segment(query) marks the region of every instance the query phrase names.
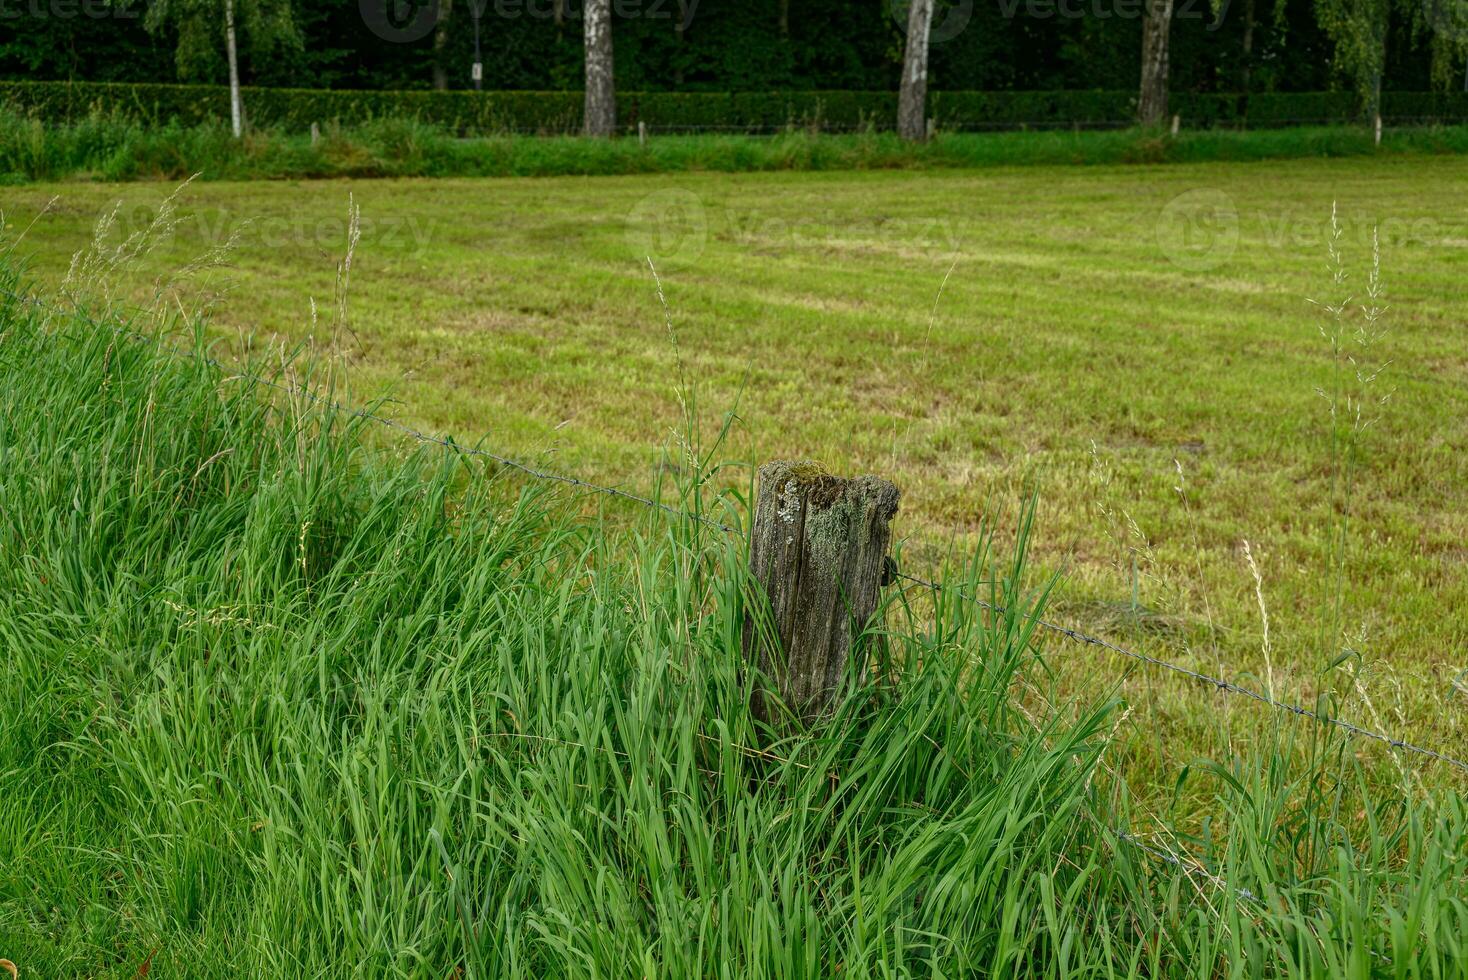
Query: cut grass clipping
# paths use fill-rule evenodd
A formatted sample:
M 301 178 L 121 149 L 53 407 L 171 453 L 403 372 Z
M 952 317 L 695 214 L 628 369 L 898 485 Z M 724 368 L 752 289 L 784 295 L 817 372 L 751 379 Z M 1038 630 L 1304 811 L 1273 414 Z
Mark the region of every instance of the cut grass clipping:
M 969 604 L 886 610 L 892 668 L 819 729 L 775 741 L 753 721 L 738 646 L 747 586 L 732 539 L 658 516 L 626 537 L 576 519 L 560 499 L 436 450 L 394 459 L 364 445 L 361 420 L 301 399 L 266 399 L 258 385 L 78 316 L 55 315 L 8 295 L 27 287 L 8 265 L 0 280 L 0 698 L 0 952 L 26 976 L 309 976 L 494 977 L 1169 976 L 1455 976 L 1468 953 L 1468 816 L 1458 795 L 1423 796 L 1406 770 L 1393 793 L 1370 790 L 1346 744 L 1317 727 L 1260 716 L 1252 755 L 1193 766 L 1178 777 L 1206 785 L 1213 817 L 1190 839 L 1168 833 L 1165 814 L 1135 813 L 1104 762 L 1122 707 L 1100 689 L 1089 702 L 1050 709 L 1048 673 L 1030 634 L 1042 593 L 1023 584 L 1023 552 L 998 562 L 981 550 L 955 583 L 994 596 L 1013 612 L 987 621 Z

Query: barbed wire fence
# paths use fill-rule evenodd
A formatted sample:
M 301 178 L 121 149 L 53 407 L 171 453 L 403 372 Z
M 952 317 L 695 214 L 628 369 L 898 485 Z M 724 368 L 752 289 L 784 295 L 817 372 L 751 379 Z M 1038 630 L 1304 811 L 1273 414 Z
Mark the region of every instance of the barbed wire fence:
M 1364 728 L 1321 712 L 1304 707 L 1177 664 L 1128 649 L 1105 639 L 1065 626 L 1037 618 L 1036 624 L 1045 630 L 1081 644 L 1094 646 L 1190 678 L 1226 693 L 1242 696 L 1281 711 L 1339 728 L 1350 736 L 1368 739 L 1387 745 L 1396 750 L 1418 754 L 1435 761 L 1443 762 L 1468 774 L 1468 762 L 1449 755 Z M 953 591 L 963 599 L 1002 616 L 1007 612 L 1005 608 L 932 581 L 899 572 L 898 577 L 936 592 L 947 590 Z
M 834 135 L 887 134 L 896 131 L 895 118 L 831 119 L 812 114 L 779 120 L 767 118 L 727 123 L 704 123 L 653 121 L 634 115 L 618 127 L 625 136 L 674 136 L 731 135 L 754 137 L 777 137 L 799 132 Z M 934 116 L 935 131 L 945 134 L 979 134 L 1025 132 L 1071 132 L 1118 131 L 1136 127 L 1136 118 L 1122 114 L 1098 116 L 1051 116 L 987 119 L 958 116 Z M 1192 132 L 1253 132 L 1305 127 L 1364 127 L 1371 121 L 1336 115 L 1257 117 L 1220 117 L 1208 114 L 1194 115 L 1180 114 L 1182 126 Z M 455 128 L 454 136 L 463 142 L 499 136 L 573 136 L 582 134 L 581 124 L 562 120 L 533 125 L 500 125 Z M 1399 129 L 1462 124 L 1468 118 L 1457 112 L 1382 115 L 1383 126 Z
M 0 294 L 53 314 L 83 316 L 92 327 L 108 330 L 138 342 L 151 344 L 172 356 L 200 360 L 232 377 L 292 396 L 303 397 L 328 410 L 389 428 L 418 442 L 493 462 L 532 480 L 554 483 L 616 499 L 731 534 L 740 534 L 742 529 L 628 490 L 537 467 L 505 455 L 423 431 L 392 418 L 320 395 L 303 384 L 286 384 L 264 376 L 237 371 L 210 355 L 173 345 L 118 323 L 103 323 L 76 305 L 70 310 L 0 286 Z M 1098 648 L 1192 680 L 1226 694 L 1239 696 L 1288 714 L 1341 730 L 1349 737 L 1376 742 L 1398 752 L 1413 754 L 1468 774 L 1468 760 L 1336 718 L 1321 709 L 1311 709 L 1175 663 L 1134 650 L 1084 631 L 1036 617 L 1033 623 L 1049 633 L 1078 644 Z M 1202 878 L 1222 887 L 1229 887 L 1191 855 L 1186 857 L 1157 847 L 1118 827 L 1099 825 L 1119 841 L 1180 869 L 1191 878 Z M 938 595 L 946 591 L 995 615 L 1007 615 L 1011 610 L 948 585 L 898 570 L 896 578 Z M 1231 888 L 1240 897 L 1255 903 L 1260 900 L 1246 888 Z M 132 312 L 153 316 L 156 311 L 134 306 Z

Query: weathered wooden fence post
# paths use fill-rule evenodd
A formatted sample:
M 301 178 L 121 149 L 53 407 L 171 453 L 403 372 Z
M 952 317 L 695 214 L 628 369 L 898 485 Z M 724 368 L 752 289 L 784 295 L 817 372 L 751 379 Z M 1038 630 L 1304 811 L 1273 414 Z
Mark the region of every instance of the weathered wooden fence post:
M 899 491 L 892 483 L 870 475 L 848 480 L 830 475 L 812 462 L 773 461 L 760 468 L 751 546 L 751 571 L 769 606 L 753 610 L 746 623 L 743 640 L 745 661 L 759 668 L 776 686 L 778 697 L 793 714 L 807 722 L 817 719 L 839 699 L 853 656 L 864 659 L 867 652 L 852 647 L 875 613 L 886 574 L 891 522 L 898 508 Z M 754 708 L 761 717 L 771 719 L 772 705 L 757 691 Z

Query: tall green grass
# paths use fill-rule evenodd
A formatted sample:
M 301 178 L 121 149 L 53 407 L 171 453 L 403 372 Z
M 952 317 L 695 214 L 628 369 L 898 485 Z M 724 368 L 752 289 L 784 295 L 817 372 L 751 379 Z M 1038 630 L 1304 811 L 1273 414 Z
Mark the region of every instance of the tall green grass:
M 754 720 L 738 644 L 750 592 L 737 539 L 658 516 L 626 533 L 581 517 L 585 502 L 551 495 L 447 452 L 387 452 L 357 418 L 304 399 L 273 396 L 235 374 L 113 329 L 201 336 L 199 325 L 54 314 L 16 297 L 27 287 L 11 264 L 0 264 L 0 748 L 0 949 L 27 976 L 288 976 L 339 977 L 1459 976 L 1468 953 L 1468 814 L 1458 796 L 1424 797 L 1404 774 L 1399 794 L 1372 794 L 1347 744 L 1261 717 L 1254 755 L 1197 765 L 1179 778 L 1211 786 L 1209 817 L 1135 812 L 1108 756 L 1121 709 L 1104 684 L 1080 703 L 1057 701 L 1033 624 L 1045 591 L 1026 581 L 1023 556 L 974 555 L 952 579 L 1011 610 L 997 618 L 941 596 L 931 608 L 893 595 L 884 614 L 891 667 L 818 729 L 777 737 Z M 1125 841 L 1109 828 L 1129 828 L 1172 862 Z M 1186 816 L 1192 835 L 1165 834 L 1168 821 Z
M 0 183 L 70 179 L 117 181 L 144 179 L 178 180 L 200 173 L 207 179 L 299 179 L 345 177 L 482 177 L 628 174 L 691 171 L 753 171 L 1115 164 L 1268 159 L 1396 153 L 1468 153 L 1468 126 L 1389 131 L 1380 149 L 1363 127 L 1326 127 L 1248 131 L 1186 131 L 1177 137 L 1137 130 L 965 133 L 941 134 L 928 144 L 907 144 L 889 133 L 817 134 L 802 129 L 771 136 L 656 136 L 643 146 L 636 139 L 594 140 L 562 136 L 509 136 L 459 139 L 440 128 L 409 120 L 382 120 L 350 128 L 328 127 L 315 143 L 308 134 L 262 128 L 236 141 L 225 126 L 146 125 L 123 119 L 96 117 L 68 123 L 43 122 L 0 108 Z

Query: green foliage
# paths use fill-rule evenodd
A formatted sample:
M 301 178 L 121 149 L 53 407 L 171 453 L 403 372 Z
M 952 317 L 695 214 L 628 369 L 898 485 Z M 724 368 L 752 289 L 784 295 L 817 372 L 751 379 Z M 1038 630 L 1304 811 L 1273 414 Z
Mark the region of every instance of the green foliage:
M 1408 7 L 1412 30 L 1415 36 L 1427 38 L 1432 62 L 1432 78 L 1435 86 L 1444 91 L 1456 90 L 1463 87 L 1464 77 L 1459 74 L 1468 58 L 1468 0 L 1424 0 Z
M 1219 820 L 1181 840 L 1159 828 L 1154 847 L 1186 854 L 1186 866 L 1159 860 L 1108 830 L 1133 816 L 1101 764 L 1121 709 L 1104 691 L 1059 712 L 1032 632 L 1044 595 L 1025 583 L 1023 553 L 995 562 L 983 548 L 952 582 L 1004 604 L 1007 614 L 983 617 L 966 601 L 888 610 L 891 671 L 819 729 L 776 741 L 752 717 L 739 645 L 747 588 L 737 542 L 674 521 L 619 540 L 606 524 L 578 522 L 571 506 L 437 448 L 398 459 L 371 448 L 365 421 L 292 396 L 273 402 L 234 371 L 158 349 L 169 329 L 202 338 L 201 324 L 46 313 L 8 263 L 0 268 L 0 640 L 11 654 L 0 661 L 0 845 L 0 947 L 28 976 L 238 976 L 243 963 L 262 975 L 335 977 L 796 976 L 1450 977 L 1467 953 L 1468 814 L 1460 797 L 1420 798 L 1408 780 L 1375 796 L 1345 744 L 1310 726 L 1261 728 L 1239 759 L 1191 766 L 1176 781 L 1206 795 Z
M 165 33 L 176 39 L 176 63 L 180 80 L 217 78 L 224 63 L 226 3 L 231 1 L 239 49 L 256 59 L 266 59 L 281 49 L 298 51 L 304 43 L 296 22 L 291 0 L 149 0 L 143 24 L 151 34 Z
M 1447 9 L 1447 4 L 1456 4 L 1457 0 L 1416 0 L 1316 0 L 1316 12 L 1321 26 L 1333 42 L 1335 68 L 1346 77 L 1364 101 L 1368 117 L 1379 110 L 1388 54 L 1388 44 L 1394 17 L 1403 18 L 1419 31 L 1427 21 L 1422 12 L 1427 6 Z
M 850 0 L 628 0 L 614 8 L 618 88 L 641 92 L 895 91 L 904 41 L 900 5 L 884 0 L 853 5 Z M 938 4 L 930 76 L 935 90 L 1032 91 L 1096 89 L 1131 92 L 1138 79 L 1137 7 L 1120 2 L 1054 4 L 1048 0 L 1005 0 L 993 3 L 947 0 Z M 144 29 L 140 0 L 111 16 L 94 13 L 103 0 L 14 0 L 0 36 L 0 78 L 146 82 L 223 80 L 216 0 L 167 0 L 168 10 L 195 3 L 202 16 L 170 17 L 156 36 Z M 272 44 L 267 55 L 244 58 L 243 82 L 264 87 L 327 89 L 428 89 L 441 69 L 450 88 L 469 89 L 475 36 L 468 2 L 455 3 L 443 29 L 406 42 L 372 29 L 366 22 L 388 6 L 391 20 L 409 20 L 429 2 L 387 0 L 291 0 L 301 44 Z M 1269 0 L 1252 5 L 1203 0 L 1179 4 L 1172 31 L 1173 92 L 1207 94 L 1248 84 L 1253 91 L 1315 91 L 1335 84 L 1333 44 L 1316 19 L 1314 0 L 1276 0 L 1276 18 L 1268 15 Z M 561 4 L 570 15 L 556 18 L 551 0 L 482 0 L 479 34 L 487 90 L 578 90 L 583 72 L 578 3 Z M 1461 76 L 1464 54 L 1421 32 L 1401 30 L 1387 36 L 1385 88 L 1410 91 L 1429 88 L 1433 77 Z M 253 24 L 248 0 L 241 0 L 241 36 L 247 48 L 271 32 L 267 17 Z M 1464 0 L 1415 0 L 1424 21 L 1438 8 Z

